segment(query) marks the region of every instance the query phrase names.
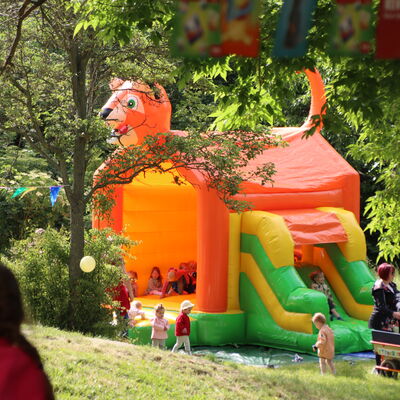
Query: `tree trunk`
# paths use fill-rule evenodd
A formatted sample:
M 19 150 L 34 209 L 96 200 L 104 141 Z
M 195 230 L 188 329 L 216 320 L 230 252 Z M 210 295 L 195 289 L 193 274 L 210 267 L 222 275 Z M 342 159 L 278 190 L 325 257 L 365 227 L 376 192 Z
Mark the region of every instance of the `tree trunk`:
M 75 328 L 74 324 L 76 314 L 78 311 L 78 307 L 80 295 L 79 290 L 79 281 L 82 274 L 80 267 L 80 261 L 84 254 L 84 216 L 85 206 L 79 200 L 70 204 L 70 248 L 69 271 L 69 311 L 68 315 L 69 319 L 68 327 L 71 329 Z
M 69 302 L 69 328 L 74 329 L 75 316 L 77 315 L 80 298 L 79 287 L 79 280 L 82 274 L 80 267 L 80 261 L 84 254 L 84 218 L 86 205 L 85 200 L 85 179 L 87 163 L 86 162 L 86 150 L 87 141 L 85 136 L 85 132 L 76 132 L 73 153 L 73 183 L 70 198 L 70 249 L 69 272 L 70 297 Z M 86 100 L 86 73 L 87 59 L 80 50 L 77 42 L 73 41 L 70 51 L 70 55 L 72 78 L 72 88 L 77 117 L 83 120 L 87 117 Z

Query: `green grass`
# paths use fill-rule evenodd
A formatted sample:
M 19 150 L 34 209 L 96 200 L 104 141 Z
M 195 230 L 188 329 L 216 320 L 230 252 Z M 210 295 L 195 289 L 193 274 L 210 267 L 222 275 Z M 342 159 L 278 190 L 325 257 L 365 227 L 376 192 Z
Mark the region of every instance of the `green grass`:
M 317 363 L 296 364 L 275 369 L 244 366 L 230 362 L 223 363 L 211 357 L 188 356 L 184 354 L 174 354 L 144 346 L 137 346 L 121 342 L 89 337 L 76 333 L 66 332 L 51 328 L 25 326 L 25 334 L 37 347 L 43 358 L 46 369 L 54 386 L 57 399 L 139 400 L 180 399 L 224 399 L 300 399 L 304 400 L 337 399 L 365 400 L 394 399 L 398 398 L 400 383 L 394 380 L 372 375 L 373 361 L 365 361 L 350 365 L 347 361 L 336 362 L 337 376 L 320 376 Z

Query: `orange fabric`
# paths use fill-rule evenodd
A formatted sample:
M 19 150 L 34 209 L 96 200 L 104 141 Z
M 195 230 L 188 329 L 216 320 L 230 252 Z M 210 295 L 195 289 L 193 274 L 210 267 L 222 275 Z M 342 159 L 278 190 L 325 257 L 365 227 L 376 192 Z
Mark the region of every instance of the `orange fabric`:
M 296 134 L 293 129 L 277 128 L 272 131 L 282 136 L 289 146 L 268 149 L 262 154 L 250 162 L 244 170 L 249 171 L 264 163 L 271 162 L 275 164 L 277 173 L 273 177 L 274 183 L 261 186 L 261 179 L 254 179 L 243 184 L 243 193 L 249 194 L 286 193 L 315 193 L 315 199 L 308 207 L 319 207 L 326 203 L 319 198 L 319 192 L 324 198 L 324 192 L 339 190 L 340 204 L 335 204 L 353 212 L 359 221 L 359 175 L 326 141 L 318 132 L 308 139 L 301 139 L 305 129 L 299 127 Z M 270 204 L 270 209 L 281 208 L 279 202 Z
M 302 209 L 296 210 L 274 211 L 274 214 L 282 215 L 296 245 L 314 244 L 321 243 L 332 243 L 347 242 L 347 235 L 337 217 L 334 213 L 324 212 L 313 209 Z
M 227 308 L 227 284 L 228 268 L 229 246 L 229 212 L 225 205 L 219 198 L 215 190 L 208 189 L 204 181 L 203 177 L 198 171 L 180 170 L 187 180 L 192 183 L 197 191 L 198 207 L 197 230 L 198 234 L 197 251 L 197 278 L 196 301 L 197 309 L 206 312 L 225 312 Z

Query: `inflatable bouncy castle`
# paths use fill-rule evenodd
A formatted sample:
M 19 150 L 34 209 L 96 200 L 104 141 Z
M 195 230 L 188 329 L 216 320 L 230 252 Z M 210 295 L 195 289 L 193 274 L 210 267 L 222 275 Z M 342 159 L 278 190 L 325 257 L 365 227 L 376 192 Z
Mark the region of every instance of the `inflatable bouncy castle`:
M 311 347 L 316 339 L 316 331 L 310 319 L 315 312 L 323 312 L 329 321 L 328 300 L 323 293 L 310 289 L 310 272 L 322 270 L 331 289 L 336 307 L 343 319 L 328 322 L 334 331 L 337 353 L 346 353 L 370 349 L 370 332 L 366 323 L 372 310 L 371 289 L 374 279 L 366 263 L 366 245 L 364 235 L 359 225 L 359 175 L 327 142 L 320 133 L 321 123 L 313 135 L 306 139 L 302 137 L 313 125 L 313 115 L 321 116 L 325 100 L 323 83 L 319 73 L 306 70 L 311 88 L 311 103 L 309 115 L 302 127 L 273 128 L 273 134 L 279 135 L 287 142 L 287 146 L 267 149 L 245 168 L 250 169 L 270 161 L 277 167 L 273 185 L 262 185 L 258 180 L 246 181 L 238 198 L 251 202 L 252 210 L 238 214 L 230 212 L 214 191 L 209 190 L 203 176 L 195 171 L 179 171 L 188 184 L 179 186 L 172 183 L 169 175 L 147 173 L 129 184 L 116 186 L 112 228 L 142 243 L 132 250 L 135 260 L 126 259 L 126 268 L 137 272 L 139 298 L 151 317 L 154 304 L 162 302 L 167 310 L 166 316 L 173 324 L 182 301 L 188 299 L 196 305 L 191 315 L 192 321 L 191 344 L 196 345 L 253 344 L 311 353 Z M 144 84 L 120 80 L 113 84 L 113 94 L 102 110 L 102 115 L 113 129 L 113 140 L 124 145 L 140 143 L 146 135 L 170 131 L 171 106 L 164 88 L 158 87 L 157 94 Z M 196 293 L 170 296 L 160 300 L 159 296 L 144 296 L 151 269 L 158 265 L 165 280 L 169 269 L 189 260 L 197 261 Z M 139 342 L 150 343 L 150 321 L 139 321 L 129 334 Z M 104 220 L 94 220 L 93 225 L 99 229 L 108 225 Z M 167 344 L 173 344 L 174 334 L 171 328 Z

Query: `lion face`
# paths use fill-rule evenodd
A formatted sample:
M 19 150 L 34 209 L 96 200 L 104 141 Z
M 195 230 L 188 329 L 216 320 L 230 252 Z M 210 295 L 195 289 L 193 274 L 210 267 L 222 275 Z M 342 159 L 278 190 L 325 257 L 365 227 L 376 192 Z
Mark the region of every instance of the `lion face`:
M 158 96 L 151 90 L 149 86 L 140 82 L 123 81 L 117 78 L 110 83 L 110 88 L 115 92 L 103 107 L 100 115 L 112 129 L 112 133 L 109 142 L 125 146 L 141 144 L 145 136 L 170 131 L 170 126 L 171 106 L 167 95 L 163 87 L 157 84 L 155 88 L 159 91 Z

